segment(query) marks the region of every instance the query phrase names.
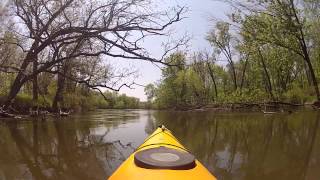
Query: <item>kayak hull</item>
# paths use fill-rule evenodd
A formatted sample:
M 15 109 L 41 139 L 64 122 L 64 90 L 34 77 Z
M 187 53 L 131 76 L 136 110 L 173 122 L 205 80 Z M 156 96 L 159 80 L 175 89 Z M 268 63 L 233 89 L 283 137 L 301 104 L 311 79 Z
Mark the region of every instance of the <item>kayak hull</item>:
M 180 170 L 158 169 L 151 169 L 141 168 L 137 166 L 134 162 L 134 155 L 138 152 L 147 149 L 154 148 L 162 146 L 169 148 L 176 149 L 182 151 L 187 151 L 172 134 L 168 129 L 158 128 L 155 132 L 148 137 L 145 141 L 137 150 L 137 151 L 130 155 L 128 159 L 122 163 L 122 164 L 112 175 L 108 180 L 145 180 L 149 179 L 156 180 L 160 179 L 173 180 L 181 179 L 186 180 L 193 180 L 197 179 L 206 180 L 215 180 L 216 178 L 197 160 L 195 161 L 196 165 L 194 168 L 186 170 Z

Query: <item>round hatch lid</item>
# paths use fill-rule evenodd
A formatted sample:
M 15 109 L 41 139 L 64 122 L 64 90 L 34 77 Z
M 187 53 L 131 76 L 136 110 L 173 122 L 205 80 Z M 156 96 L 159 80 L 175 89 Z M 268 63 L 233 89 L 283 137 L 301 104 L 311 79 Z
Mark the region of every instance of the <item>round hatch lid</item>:
M 195 167 L 195 157 L 191 154 L 187 152 L 177 150 L 161 146 L 162 147 L 153 148 L 144 150 L 137 152 L 134 156 L 134 161 L 137 166 L 142 168 L 153 169 L 163 169 L 182 170 L 191 169 Z

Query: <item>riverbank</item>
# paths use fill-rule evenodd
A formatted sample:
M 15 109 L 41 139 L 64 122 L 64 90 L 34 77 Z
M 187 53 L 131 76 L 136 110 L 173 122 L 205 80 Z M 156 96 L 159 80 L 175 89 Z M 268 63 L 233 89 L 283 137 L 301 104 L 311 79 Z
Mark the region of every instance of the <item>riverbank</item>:
M 194 106 L 182 106 L 178 107 L 166 108 L 166 110 L 183 111 L 203 111 L 224 112 L 246 112 L 250 111 L 255 112 L 262 112 L 266 113 L 271 112 L 291 112 L 297 109 L 303 108 L 314 109 L 312 110 L 317 110 L 319 109 L 318 104 L 314 103 L 295 104 L 291 103 L 276 101 L 269 101 L 271 102 L 267 102 L 245 103 L 220 103 L 204 105 Z
M 69 93 L 65 93 L 59 103 L 54 103 L 55 96 L 52 94 L 43 95 L 39 96 L 35 101 L 30 93 L 22 93 L 18 94 L 9 108 L 4 108 L 5 102 L 8 96 L 0 94 L 0 117 L 14 117 L 17 115 L 27 115 L 36 116 L 46 114 L 56 114 L 63 115 L 68 114 L 72 112 L 82 112 L 93 111 L 97 109 L 135 109 L 142 108 L 146 107 L 144 103 L 140 102 L 138 98 L 127 96 L 124 94 L 120 94 L 112 92 L 105 92 L 104 97 L 100 94 L 94 91 L 90 91 L 85 94 L 76 92 L 72 94 Z
M 276 101 L 265 102 L 247 103 L 218 103 L 205 105 L 193 106 L 181 106 L 169 108 L 159 109 L 150 107 L 146 102 L 140 102 L 138 107 L 130 108 L 115 108 L 94 106 L 90 108 L 65 108 L 61 109 L 57 112 L 53 110 L 50 106 L 33 106 L 31 101 L 24 101 L 18 98 L 17 99 L 10 109 L 6 111 L 0 108 L 0 118 L 19 118 L 34 117 L 57 116 L 67 116 L 75 112 L 81 112 L 94 111 L 100 109 L 131 109 L 154 110 L 164 110 L 188 112 L 206 111 L 213 112 L 262 112 L 266 114 L 279 113 L 291 113 L 300 109 L 305 108 L 313 110 L 318 110 L 319 108 L 317 103 L 312 103 L 296 104 L 284 102 Z

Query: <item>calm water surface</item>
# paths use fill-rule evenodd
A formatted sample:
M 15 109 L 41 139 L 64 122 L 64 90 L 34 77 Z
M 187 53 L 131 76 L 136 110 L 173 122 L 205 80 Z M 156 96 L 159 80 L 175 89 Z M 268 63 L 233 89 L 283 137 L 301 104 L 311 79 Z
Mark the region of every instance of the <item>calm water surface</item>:
M 30 179 L 41 180 L 99 180 L 106 179 L 143 141 L 160 124 L 166 125 L 174 134 L 211 172 L 221 180 L 270 180 L 320 180 L 320 114 L 316 112 L 298 112 L 290 114 L 264 115 L 260 113 L 233 113 L 219 114 L 211 112 L 176 112 L 133 110 L 98 110 L 100 111 L 75 115 L 71 117 L 60 119 L 51 118 L 46 121 L 23 120 L 18 122 L 12 120 L 0 121 L 0 180 Z

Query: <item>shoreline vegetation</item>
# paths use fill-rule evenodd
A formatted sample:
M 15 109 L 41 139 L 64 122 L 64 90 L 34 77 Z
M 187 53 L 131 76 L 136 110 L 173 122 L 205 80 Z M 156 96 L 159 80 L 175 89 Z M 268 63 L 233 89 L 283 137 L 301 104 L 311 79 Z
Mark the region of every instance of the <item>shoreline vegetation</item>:
M 161 80 L 156 83 L 147 85 L 145 91 L 152 108 L 194 107 L 211 104 L 238 104 L 235 106 L 250 104 L 264 104 L 268 102 L 280 102 L 293 105 L 312 104 L 317 110 L 320 106 L 320 93 L 319 89 L 320 69 L 320 38 L 319 34 L 320 20 L 319 1 L 290 0 L 272 1 L 257 1 L 223 1 L 236 9 L 227 14 L 228 20 L 213 20 L 212 27 L 206 34 L 206 40 L 212 46 L 210 51 L 189 52 L 185 51 L 176 52 L 167 57 L 166 61 L 178 65 L 163 68 Z
M 73 113 L 80 112 L 93 111 L 99 109 L 139 109 L 162 110 L 185 111 L 202 111 L 225 112 L 237 112 L 248 111 L 268 113 L 269 112 L 281 113 L 286 112 L 291 112 L 297 109 L 305 107 L 310 107 L 317 110 L 319 108 L 312 103 L 293 103 L 277 101 L 247 102 L 216 102 L 205 104 L 183 104 L 167 107 L 157 104 L 160 100 L 153 97 L 151 102 L 150 95 L 147 102 L 141 102 L 138 98 L 126 96 L 125 94 L 119 94 L 116 92 L 110 92 L 108 91 L 104 92 L 104 98 L 102 98 L 101 94 L 95 91 L 87 89 L 84 90 L 76 88 L 75 91 L 69 92 L 64 92 L 63 97 L 64 97 L 63 101 L 59 104 L 59 112 L 55 111 L 52 107 L 52 101 L 54 94 L 48 94 L 45 96 L 41 96 L 37 102 L 35 103 L 32 97 L 32 91 L 25 88 L 23 92 L 17 96 L 14 102 L 8 110 L 4 111 L 2 107 L 6 98 L 4 96 L 0 96 L 0 118 L 14 118 L 18 119 L 22 118 L 35 117 L 45 118 L 47 116 L 67 116 Z M 157 91 L 153 85 L 149 85 L 145 87 L 146 96 L 150 94 L 150 90 L 153 91 L 153 96 L 155 96 Z M 51 88 L 55 86 L 52 84 Z M 55 92 L 50 90 L 49 90 L 49 92 Z
M 195 106 L 190 106 L 166 108 L 151 108 L 147 102 L 140 102 L 134 106 L 111 108 L 107 106 L 100 106 L 92 107 L 79 111 L 79 109 L 68 108 L 64 108 L 58 112 L 54 112 L 50 107 L 46 107 L 42 106 L 36 108 L 31 106 L 28 108 L 24 105 L 25 109 L 29 109 L 29 111 L 19 111 L 13 108 L 9 111 L 3 111 L 0 107 L 0 118 L 10 118 L 21 119 L 31 117 L 42 118 L 43 120 L 47 116 L 55 116 L 59 117 L 68 116 L 73 113 L 90 111 L 94 111 L 100 109 L 134 109 L 157 110 L 181 111 L 188 112 L 195 112 L 208 111 L 220 113 L 229 112 L 261 112 L 265 114 L 282 113 L 291 113 L 302 108 L 305 108 L 317 110 L 320 109 L 312 103 L 299 104 L 295 104 L 283 102 L 274 102 L 252 103 L 233 103 L 211 104 Z
M 189 38 L 184 36 L 177 38 L 175 42 L 169 41 L 172 27 L 183 19 L 187 11 L 187 7 L 175 5 L 163 9 L 145 10 L 154 8 L 155 3 L 143 0 L 139 1 L 112 0 L 100 1 L 81 1 L 77 0 L 57 1 L 31 1 L 21 0 L 17 1 L 8 1 L 0 2 L 0 62 L 0 97 L 1 113 L 5 116 L 15 113 L 33 114 L 34 111 L 49 112 L 57 114 L 67 114 L 68 110 L 83 111 L 98 108 L 137 108 L 139 103 L 137 99 L 116 93 L 123 88 L 133 88 L 139 72 L 133 67 L 117 67 L 117 61 L 130 60 L 134 63 L 144 61 L 161 65 L 171 65 L 164 61 L 164 57 L 186 45 Z M 158 49 L 160 57 L 155 57 L 143 46 L 145 39 L 151 36 L 154 38 L 169 37 L 163 40 L 163 48 Z
M 9 109 L 5 110 L 2 108 L 4 105 L 4 100 L 6 97 L 0 95 L 0 117 L 5 117 L 3 118 L 11 117 L 15 118 L 32 116 L 35 117 L 39 116 L 40 117 L 48 115 L 66 116 L 74 112 L 81 112 L 90 111 L 98 109 L 137 109 L 142 107 L 143 103 L 140 102 L 138 98 L 126 96 L 125 94 L 119 94 L 115 92 L 104 92 L 104 97 L 109 99 L 107 101 L 97 92 L 91 90 L 83 91 L 78 89 L 71 93 L 66 93 L 63 95 L 64 99 L 59 103 L 58 112 L 52 106 L 52 99 L 53 95 L 48 94 L 48 95 L 40 97 L 36 103 L 32 98 L 32 94 L 23 93 L 17 96 L 12 104 Z
M 258 111 L 262 111 L 263 113 L 282 112 L 286 111 L 290 112 L 299 107 L 310 107 L 315 110 L 319 110 L 319 101 L 317 101 L 315 93 L 307 85 L 307 80 L 299 82 L 292 81 L 292 84 L 288 84 L 285 90 L 281 84 L 274 84 L 272 93 L 268 93 L 268 88 L 266 88 L 263 76 L 256 75 L 252 80 L 249 75 L 254 76 L 254 74 L 250 74 L 252 69 L 246 70 L 248 74 L 244 74 L 242 81 L 243 85 L 234 89 L 229 70 L 221 66 L 214 63 L 210 64 L 205 60 L 203 60 L 204 54 L 200 53 L 190 57 L 181 52 L 179 52 L 170 56 L 166 61 L 174 62 L 180 66 L 167 67 L 162 70 L 162 77 L 160 81 L 155 84 L 148 84 L 145 88 L 145 93 L 148 99 L 147 106 L 152 109 L 168 109 L 188 111 L 193 110 L 200 111 L 204 110 L 217 111 L 227 111 L 225 112 L 247 110 Z M 298 82 L 306 85 L 297 86 Z

